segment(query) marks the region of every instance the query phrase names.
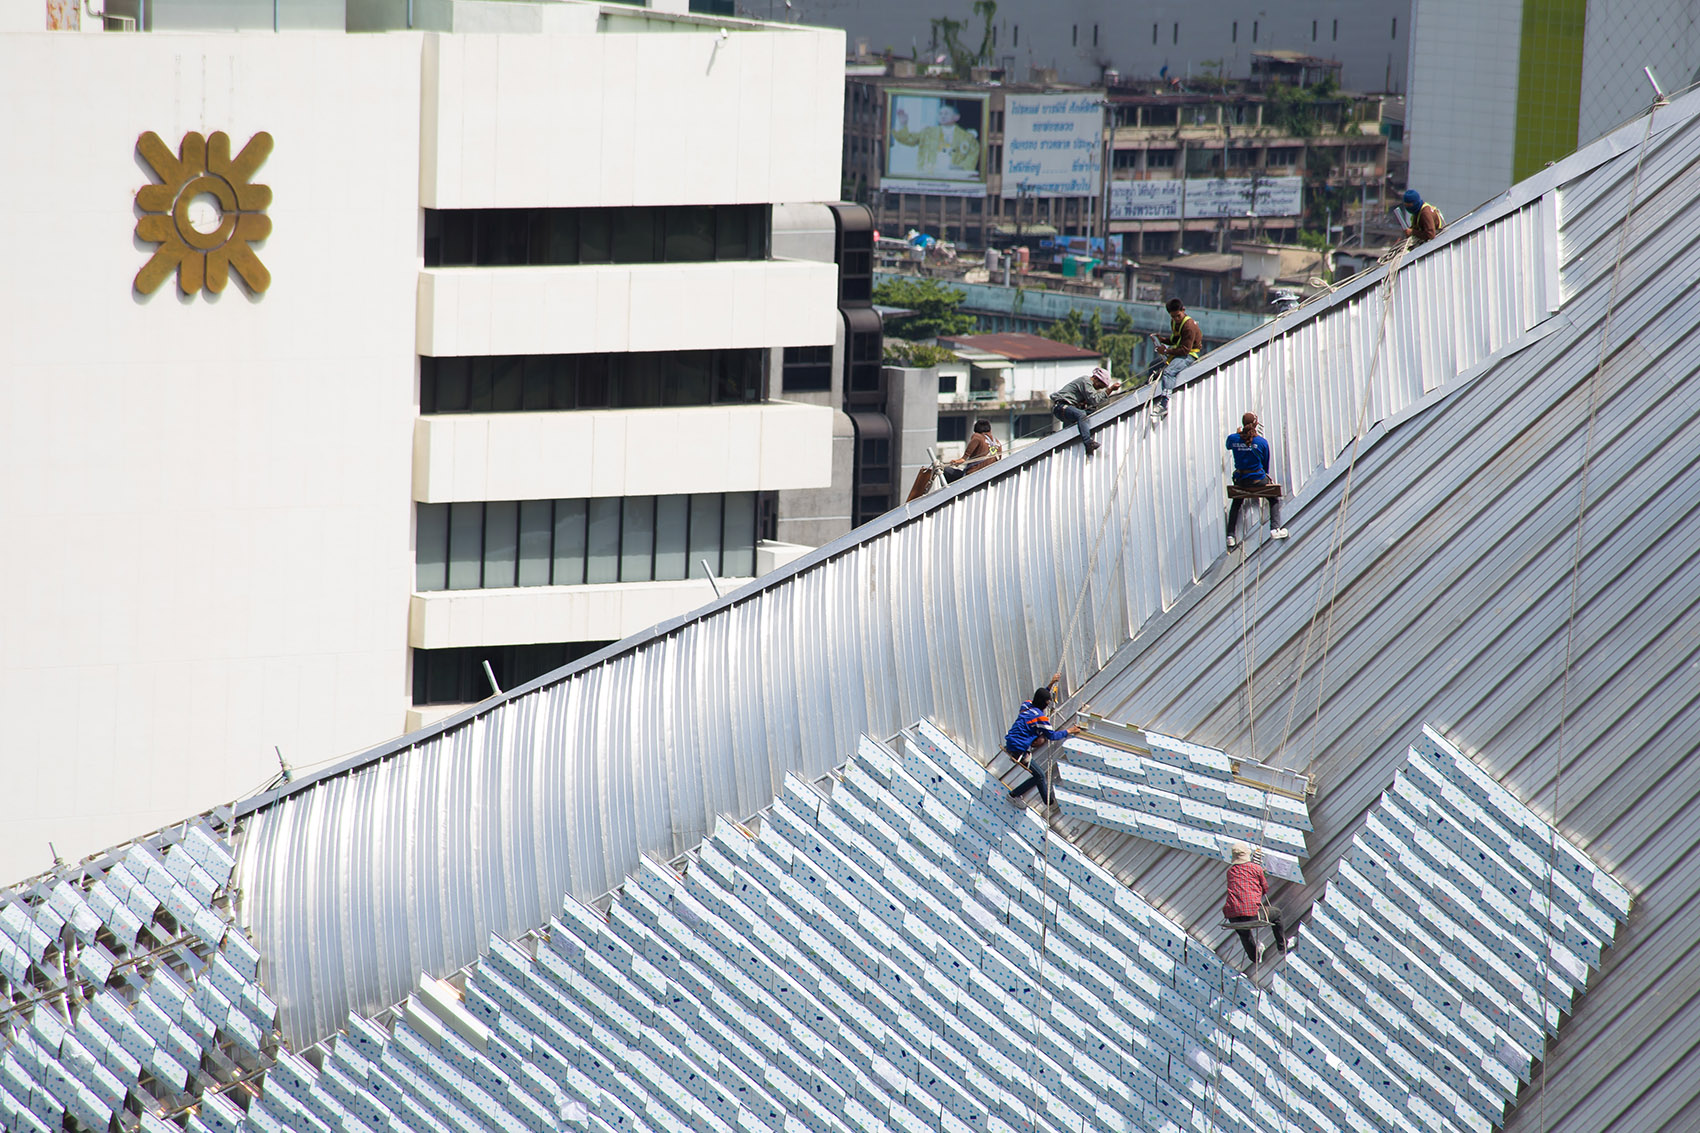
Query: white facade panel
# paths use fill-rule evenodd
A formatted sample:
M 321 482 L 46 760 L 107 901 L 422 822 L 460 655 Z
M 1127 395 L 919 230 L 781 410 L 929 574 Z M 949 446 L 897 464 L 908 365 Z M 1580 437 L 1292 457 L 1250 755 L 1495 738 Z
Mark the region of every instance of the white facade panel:
M 1579 141 L 1586 143 L 1646 110 L 1655 95 L 1641 68 L 1649 67 L 1667 96 L 1700 81 L 1700 10 L 1689 0 L 1596 0 L 1588 5 L 1582 66 Z
M 1523 4 L 1519 1 L 1487 5 L 1461 0 L 1420 0 L 1415 6 L 1407 127 L 1410 162 L 1409 186 L 1417 189 L 1452 222 L 1511 185 L 1516 123 Z
M 277 772 L 278 754 L 301 766 L 396 736 L 407 711 L 419 353 L 582 353 L 828 344 L 836 337 L 835 267 L 767 261 L 584 269 L 482 268 L 421 275 L 421 207 L 507 207 L 808 201 L 837 198 L 842 89 L 841 33 L 734 22 L 724 42 L 715 21 L 551 3 L 539 34 L 379 33 L 69 35 L 7 31 L 0 47 L 0 148 L 19 170 L 0 189 L 12 270 L 0 287 L 0 523 L 9 540 L 0 585 L 17 598 L 0 612 L 0 771 L 18 811 L 0 840 L 0 869 L 19 875 L 47 866 L 49 839 L 67 859 L 255 790 Z M 750 490 L 827 484 L 828 411 L 776 405 L 641 422 L 695 465 L 643 453 L 637 425 L 597 413 L 553 453 L 550 421 L 447 426 L 453 443 L 425 450 L 426 485 L 478 482 L 496 498 Z M 270 188 L 270 236 L 253 241 L 270 289 L 179 293 L 175 279 L 142 296 L 132 283 L 157 246 L 137 238 L 137 189 L 156 180 L 136 145 L 151 130 L 174 155 L 186 133 L 226 132 L 236 153 L 263 130 L 274 146 L 251 179 Z M 583 448 L 616 460 L 606 471 L 560 459 Z M 615 637 L 643 624 L 634 599 Z M 649 606 L 670 617 L 695 597 Z
M 278 36 L 7 34 L 0 43 L 0 149 L 30 175 L 0 178 L 10 269 L 0 281 L 0 422 L 0 520 L 10 549 L 0 562 L 0 589 L 14 597 L 0 611 L 0 767 L 14 810 L 0 844 L 0 870 L 10 877 L 47 866 L 49 838 L 67 859 L 255 788 L 278 768 L 274 745 L 293 761 L 322 758 L 394 735 L 406 707 L 405 595 L 411 583 L 410 512 L 420 39 L 307 33 Z M 154 179 L 136 149 L 141 133 L 155 131 L 174 154 L 185 133 L 226 131 L 236 152 L 265 130 L 275 146 L 252 180 L 271 187 L 272 235 L 255 246 L 273 284 L 258 297 L 233 280 L 222 294 L 181 295 L 173 278 L 145 297 L 131 283 L 157 246 L 136 240 L 135 191 Z
M 700 578 L 677 581 L 494 589 L 416 593 L 412 596 L 408 632 L 409 644 L 416 648 L 435 649 L 495 645 L 618 640 L 662 621 L 685 614 L 714 600 L 715 594 L 709 579 Z
M 630 206 L 690 202 L 730 204 L 836 199 L 839 194 L 843 33 L 829 28 L 752 29 L 746 24 L 706 22 L 657 34 L 431 36 L 430 50 L 435 72 L 424 93 L 426 115 L 439 123 L 438 147 L 421 174 L 421 191 L 427 208 Z M 615 26 L 642 27 L 649 19 L 636 13 L 610 18 Z
M 425 503 L 750 491 L 829 487 L 833 409 L 824 406 L 771 402 L 762 404 L 665 409 L 437 415 L 419 418 L 414 429 L 414 499 Z
M 802 261 L 731 261 L 710 263 L 512 268 L 443 268 L 426 270 L 420 274 L 418 352 L 435 357 L 468 355 L 648 351 L 819 345 L 832 344 L 836 328 L 836 265 Z

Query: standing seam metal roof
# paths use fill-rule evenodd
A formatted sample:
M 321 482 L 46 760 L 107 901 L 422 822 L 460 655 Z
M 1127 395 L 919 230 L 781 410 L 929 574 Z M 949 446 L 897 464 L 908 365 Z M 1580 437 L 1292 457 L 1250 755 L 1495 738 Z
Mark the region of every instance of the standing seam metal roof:
M 215 914 L 210 925 L 226 950 L 183 978 L 171 1021 L 130 975 L 77 1012 L 78 1043 L 53 1005 L 37 1004 L 28 1028 L 0 1046 L 0 1097 L 9 1129 L 43 1130 L 66 1114 L 73 1129 L 105 1128 L 128 1091 L 145 1100 L 144 1133 L 175 1129 L 157 1116 L 175 1108 L 193 1133 L 445 1130 L 545 1133 L 562 1128 L 639 1133 L 930 1130 L 995 1133 L 1159 1130 L 1488 1132 L 1503 1115 L 1629 910 L 1629 894 L 1443 740 L 1426 734 L 1370 817 L 1323 903 L 1263 992 L 1010 802 L 1001 783 L 932 726 L 920 723 L 894 752 L 868 740 L 820 793 L 791 776 L 755 832 L 723 822 L 679 874 L 646 859 L 603 916 L 569 898 L 545 934 L 515 944 L 497 938 L 456 986 L 422 975 L 412 996 L 380 1022 L 350 1015 L 341 1034 L 306 1057 L 257 1045 L 244 1029 L 257 954 Z M 208 830 L 194 825 L 164 859 L 210 897 L 232 860 Z M 194 1079 L 186 1111 L 175 1091 L 153 1090 L 141 1063 Z M 1219 765 L 1225 754 L 1147 737 L 1186 765 Z M 216 1074 L 228 1053 L 265 1073 Z M 0 908 L 8 932 L 21 904 Z M 144 846 L 125 860 L 158 862 Z
M 491 931 L 511 937 L 540 924 L 562 890 L 587 898 L 612 888 L 646 850 L 674 857 L 706 836 L 717 813 L 750 814 L 774 795 L 786 770 L 816 776 L 861 733 L 890 736 L 907 720 L 931 715 L 979 751 L 994 748 L 1013 695 L 1062 663 L 1072 682 L 1098 672 L 1121 717 L 1195 728 L 1184 689 L 1228 713 L 1243 693 L 1220 552 L 1225 423 L 1256 407 L 1276 441 L 1276 460 L 1298 536 L 1269 559 L 1285 602 L 1265 579 L 1259 639 L 1293 641 L 1311 610 L 1345 458 L 1362 432 L 1359 496 L 1342 568 L 1363 593 L 1402 609 L 1407 601 L 1364 556 L 1398 516 L 1429 516 L 1420 538 L 1438 539 L 1453 508 L 1489 513 L 1497 531 L 1558 532 L 1575 509 L 1534 491 L 1501 498 L 1479 474 L 1446 492 L 1419 470 L 1441 461 L 1459 407 L 1538 388 L 1540 367 L 1586 375 L 1589 333 L 1606 304 L 1612 219 L 1620 219 L 1646 128 L 1638 122 L 1522 184 L 1401 263 L 1396 278 L 1377 271 L 1208 357 L 1158 428 L 1126 402 L 1099 415 L 1106 456 L 1086 463 L 1062 435 L 827 547 L 717 603 L 414 737 L 245 805 L 238 841 L 244 917 L 265 951 L 286 1034 L 297 1043 L 327 1035 L 351 1009 L 376 1011 L 405 997 L 418 971 L 450 972 L 473 959 Z M 1691 281 L 1694 96 L 1661 110 L 1646 145 L 1632 273 L 1654 319 L 1632 327 L 1650 347 L 1695 326 Z M 1320 877 L 1368 800 L 1347 772 L 1388 720 L 1435 720 L 1449 735 L 1462 720 L 1451 698 L 1435 713 L 1388 704 L 1330 750 Z M 1498 416 L 1481 424 L 1511 442 L 1490 476 L 1577 459 L 1574 435 L 1530 436 Z M 1429 607 L 1444 619 L 1451 585 L 1470 603 L 1473 549 L 1430 561 L 1410 547 L 1390 562 L 1425 561 Z M 1189 880 L 1189 866 L 1155 855 L 1141 891 L 1171 895 Z M 1672 399 L 1686 396 L 1668 363 L 1624 354 L 1620 366 L 1652 365 Z M 1481 610 L 1460 632 L 1492 632 L 1514 609 Z M 1202 663 L 1147 665 L 1185 640 Z M 1352 665 L 1340 625 L 1331 666 Z M 1520 663 L 1505 655 L 1490 679 L 1497 682 Z M 1262 665 L 1265 687 L 1279 684 L 1282 669 Z M 1539 564 L 1564 575 L 1561 550 Z M 1263 707 L 1260 734 L 1280 732 Z

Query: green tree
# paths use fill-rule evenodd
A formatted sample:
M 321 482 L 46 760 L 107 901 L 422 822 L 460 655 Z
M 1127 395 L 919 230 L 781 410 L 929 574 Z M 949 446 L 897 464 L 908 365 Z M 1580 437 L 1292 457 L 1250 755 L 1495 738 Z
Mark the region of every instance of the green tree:
M 949 349 L 923 343 L 913 343 L 898 339 L 887 339 L 884 344 L 882 359 L 885 363 L 902 367 L 927 368 L 955 360 L 956 354 Z
M 1118 308 L 1113 324 L 1114 333 L 1118 335 L 1130 335 L 1134 333 L 1133 321 L 1126 307 Z
M 1097 349 L 1106 356 L 1112 376 L 1118 381 L 1125 382 L 1137 376 L 1132 363 L 1134 351 L 1139 341 L 1139 336 L 1131 333 L 1106 333 L 1101 337 Z
M 1077 346 L 1082 344 L 1085 328 L 1084 320 L 1079 310 L 1072 307 L 1063 318 L 1053 323 L 1041 332 L 1042 336 L 1057 341 Z
M 1265 119 L 1282 133 L 1297 137 L 1312 137 L 1318 132 L 1320 120 L 1317 108 L 1317 97 L 1312 89 L 1279 82 L 1270 85 Z
M 1105 333 L 1101 313 L 1095 309 L 1090 319 L 1083 330 L 1081 343 L 1084 348 L 1095 350 L 1100 349 L 1100 345 Z
M 977 52 L 971 52 L 960 42 L 959 35 L 967 26 L 967 22 L 941 17 L 931 19 L 933 44 L 936 48 L 941 42 L 950 58 L 953 72 L 957 78 L 969 79 L 973 67 L 984 64 L 990 60 L 992 26 L 996 8 L 995 0 L 975 0 L 971 8 L 983 18 L 981 45 Z
M 882 281 L 873 289 L 873 299 L 876 304 L 914 311 L 913 315 L 893 317 L 887 321 L 886 331 L 895 337 L 913 340 L 933 339 L 943 335 L 971 333 L 978 323 L 974 316 L 958 310 L 965 294 L 933 279 L 919 278 L 895 278 Z

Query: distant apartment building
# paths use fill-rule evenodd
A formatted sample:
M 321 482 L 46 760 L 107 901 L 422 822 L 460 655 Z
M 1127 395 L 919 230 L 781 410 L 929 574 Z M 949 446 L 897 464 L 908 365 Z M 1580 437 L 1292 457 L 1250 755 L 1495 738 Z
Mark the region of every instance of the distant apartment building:
M 938 366 L 937 445 L 942 458 L 960 457 L 977 420 L 987 420 L 994 439 L 1008 452 L 1042 438 L 1061 427 L 1051 411 L 1049 394 L 1106 362 L 1103 353 L 1028 333 L 1016 332 L 942 336 L 938 344 L 953 351 L 957 360 Z
M 921 6 L 901 0 L 789 0 L 740 0 L 739 8 L 764 17 L 772 10 L 810 23 L 845 28 L 851 46 L 876 55 L 888 53 L 925 62 L 952 61 L 952 48 L 982 56 L 976 61 L 1023 82 L 1040 68 L 1061 81 L 1084 86 L 1101 85 L 1113 74 L 1191 78 L 1216 70 L 1245 75 L 1253 53 L 1279 49 L 1338 59 L 1343 65 L 1342 82 L 1350 89 L 1378 92 L 1404 91 L 1412 23 L 1412 0 L 1292 0 L 1276 5 L 1263 0 L 1212 0 L 1208 5 L 1184 0 L 1150 0 L 1137 4 L 1106 0 L 1075 0 L 1064 7 L 1053 0 L 1000 0 L 990 12 L 964 2 L 950 7 Z M 950 38 L 942 33 L 940 16 L 959 21 Z
M 845 193 L 868 203 L 882 236 L 922 231 L 965 248 L 1075 240 L 1114 259 L 1224 250 L 1235 240 L 1296 241 L 1299 230 L 1383 212 L 1388 142 L 1381 132 L 1381 96 L 1339 90 L 1339 62 L 1286 51 L 1253 55 L 1249 77 L 1186 82 L 1122 79 L 1098 88 L 915 77 L 900 60 L 871 75 L 867 64 L 853 64 L 846 82 L 844 146 Z

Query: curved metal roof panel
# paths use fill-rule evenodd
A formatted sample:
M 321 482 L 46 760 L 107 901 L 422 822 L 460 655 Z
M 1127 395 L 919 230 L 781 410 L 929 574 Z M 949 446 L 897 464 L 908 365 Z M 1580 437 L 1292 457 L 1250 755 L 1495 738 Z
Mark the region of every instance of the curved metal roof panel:
M 1671 1129 L 1700 1103 L 1700 1088 L 1673 1070 L 1692 1049 L 1700 971 L 1686 910 L 1700 892 L 1700 760 L 1699 558 L 1690 551 L 1700 498 L 1686 488 L 1699 413 L 1700 101 L 1691 94 L 1541 173 L 1397 264 L 1360 278 L 1206 357 L 1159 425 L 1128 401 L 1099 414 L 1104 454 L 1089 461 L 1061 435 L 863 529 L 713 604 L 427 730 L 240 805 L 230 829 L 240 934 L 260 955 L 259 978 L 289 1048 L 415 999 L 409 1025 L 459 1034 L 417 977 L 463 969 L 497 936 L 513 939 L 546 923 L 564 892 L 586 900 L 613 888 L 650 853 L 671 859 L 710 838 L 718 813 L 752 814 L 799 776 L 824 774 L 861 734 L 887 736 L 917 717 L 934 717 L 972 751 L 993 752 L 1019 695 L 1059 667 L 1101 713 L 1317 775 L 1306 886 L 1282 893 L 1302 906 L 1333 883 L 1398 904 L 1354 847 L 1361 830 L 1385 865 L 1400 832 L 1366 815 L 1408 755 L 1405 738 L 1427 721 L 1627 886 L 1637 908 L 1507 1127 L 1576 1132 Z M 102 858 L 98 915 L 126 952 L 159 924 L 190 925 L 189 952 L 210 967 L 214 925 L 195 902 L 226 900 L 171 854 L 159 863 Z M 1245 408 L 1257 409 L 1273 437 L 1295 538 L 1223 558 L 1224 434 Z M 1166 915 L 1207 924 L 1218 865 L 1105 831 L 1089 851 Z M 114 1104 L 111 1067 L 48 1027 L 88 1076 L 55 1080 L 60 1107 Z M 22 925 L 1 958 L 19 975 L 40 942 Z M 232 1044 L 255 1040 L 225 994 Z M 175 998 L 179 1026 L 213 1016 Z M 212 1103 L 194 1119 L 216 1129 L 230 1117 Z M 411 1064 L 422 1089 L 437 1068 Z M 275 1073 L 308 1073 L 281 1055 Z
M 773 796 L 787 771 L 817 776 L 862 733 L 890 736 L 907 720 L 930 714 L 980 751 L 996 746 L 1016 694 L 1060 666 L 1075 683 L 1110 663 L 1130 640 L 1180 639 L 1228 642 L 1229 617 L 1202 625 L 1190 613 L 1220 577 L 1225 424 L 1256 407 L 1276 441 L 1276 466 L 1305 532 L 1282 555 L 1310 581 L 1327 557 L 1329 511 L 1354 447 L 1392 460 L 1402 445 L 1393 427 L 1498 378 L 1525 355 L 1576 361 L 1583 320 L 1606 302 L 1597 254 L 1562 259 L 1562 233 L 1593 219 L 1585 199 L 1620 209 L 1625 198 L 1595 184 L 1659 170 L 1681 182 L 1695 99 L 1665 109 L 1644 150 L 1640 123 L 1520 186 L 1390 270 L 1371 273 L 1207 357 L 1160 426 L 1127 401 L 1099 414 L 1106 455 L 1087 462 L 1063 435 L 870 525 L 717 603 L 415 736 L 244 806 L 241 861 L 244 913 L 268 956 L 287 1034 L 299 1042 L 328 1034 L 350 1010 L 376 1011 L 405 997 L 418 970 L 451 971 L 472 960 L 491 931 L 510 937 L 542 923 L 562 890 L 587 898 L 614 887 L 645 851 L 673 857 L 704 838 L 718 813 L 749 814 Z M 1165 687 L 1234 688 L 1237 661 L 1144 674 Z M 1650 227 L 1686 224 L 1688 198 L 1649 179 L 1641 213 Z M 1400 485 L 1413 508 L 1435 493 L 1421 478 Z M 1356 534 L 1378 530 L 1376 514 L 1359 514 Z

